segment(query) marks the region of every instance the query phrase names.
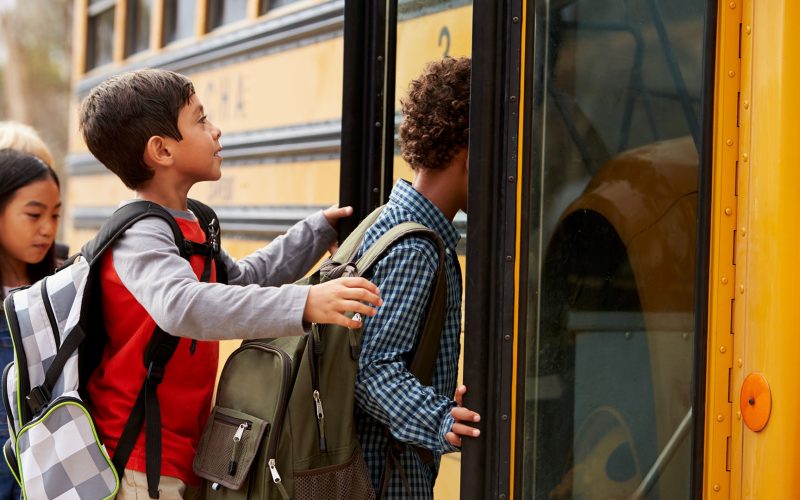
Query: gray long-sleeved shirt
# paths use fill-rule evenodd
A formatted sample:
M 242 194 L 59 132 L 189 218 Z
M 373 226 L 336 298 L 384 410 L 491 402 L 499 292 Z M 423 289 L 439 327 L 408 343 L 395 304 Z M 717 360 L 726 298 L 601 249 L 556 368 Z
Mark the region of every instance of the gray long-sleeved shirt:
M 286 234 L 238 262 L 222 250 L 222 259 L 228 270 L 229 284 L 205 283 L 198 280 L 188 261 L 181 257 L 168 224 L 159 218 L 144 218 L 129 228 L 113 247 L 113 265 L 122 283 L 163 330 L 177 336 L 203 340 L 244 339 L 263 337 L 266 331 L 272 337 L 303 334 L 304 330 L 302 318 L 309 287 L 289 284 L 303 276 L 322 256 L 337 237 L 321 211 L 295 224 Z M 192 212 L 167 209 L 176 218 L 197 220 Z

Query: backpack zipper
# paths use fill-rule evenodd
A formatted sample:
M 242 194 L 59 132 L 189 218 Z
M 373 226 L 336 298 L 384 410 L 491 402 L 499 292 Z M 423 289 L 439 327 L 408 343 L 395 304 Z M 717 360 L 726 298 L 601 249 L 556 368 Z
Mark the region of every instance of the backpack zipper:
M 238 463 L 237 457 L 244 431 L 250 428 L 251 426 L 250 422 L 242 422 L 238 427 L 233 437 L 233 445 L 230 459 L 228 465 L 228 474 L 231 476 L 235 476 L 237 471 Z
M 308 337 L 308 344 L 307 349 L 309 357 L 309 363 L 312 386 L 312 395 L 314 402 L 319 438 L 319 448 L 321 452 L 327 452 L 327 443 L 324 422 L 324 412 L 320 394 L 319 367 L 320 356 L 317 353 L 317 339 L 313 331 Z

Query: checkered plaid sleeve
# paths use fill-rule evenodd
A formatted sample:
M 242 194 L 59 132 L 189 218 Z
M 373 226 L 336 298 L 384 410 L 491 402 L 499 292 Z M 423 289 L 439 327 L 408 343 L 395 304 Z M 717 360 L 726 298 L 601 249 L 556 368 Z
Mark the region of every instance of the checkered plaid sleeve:
M 437 256 L 430 241 L 410 240 L 392 249 L 375 267 L 372 279 L 381 291 L 384 302 L 374 317 L 365 319 L 364 334 L 356 387 L 356 402 L 363 410 L 388 427 L 393 436 L 403 442 L 424 447 L 438 453 L 444 453 L 456 450 L 443 437 L 453 423 L 449 413 L 455 403 L 447 397 L 440 395 L 431 387 L 424 386 L 407 370 L 406 363 L 410 358 L 421 330 L 421 326 L 436 267 Z

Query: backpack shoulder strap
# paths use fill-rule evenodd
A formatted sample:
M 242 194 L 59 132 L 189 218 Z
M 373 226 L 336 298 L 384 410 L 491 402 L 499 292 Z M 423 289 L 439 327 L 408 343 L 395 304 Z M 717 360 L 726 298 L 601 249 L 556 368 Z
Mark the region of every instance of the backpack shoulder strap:
M 220 256 L 221 242 L 221 230 L 218 216 L 214 210 L 209 206 L 195 199 L 187 199 L 189 209 L 197 216 L 198 220 L 206 235 L 207 242 L 211 247 L 213 258 L 215 262 L 216 272 L 216 281 L 220 283 L 228 283 L 228 278 L 227 269 Z
M 90 266 L 94 265 L 122 234 L 135 223 L 144 218 L 153 216 L 158 217 L 166 221 L 172 232 L 177 246 L 182 257 L 188 257 L 184 243 L 183 233 L 175 220 L 164 208 L 155 203 L 144 200 L 138 200 L 119 207 L 102 226 L 95 237 L 84 245 L 80 253 Z
M 418 223 L 404 222 L 390 229 L 368 248 L 356 264 L 359 274 L 365 273 L 387 252 L 390 247 L 403 238 L 413 235 L 426 237 L 434 243 L 438 252 L 438 265 L 427 307 L 421 334 L 408 369 L 423 385 L 431 386 L 436 359 L 438 355 L 446 309 L 446 250 L 441 237 L 434 231 Z M 383 498 L 394 469 L 399 471 L 408 494 L 411 495 L 411 490 L 399 461 L 398 455 L 405 447 L 386 429 L 385 434 L 388 442 L 384 465 L 379 482 L 378 498 Z M 431 451 L 422 447 L 412 446 L 424 464 L 433 464 L 434 457 Z
M 441 333 L 444 322 L 446 303 L 446 275 L 445 270 L 446 254 L 444 244 L 440 236 L 434 231 L 420 224 L 411 222 L 404 222 L 390 229 L 365 251 L 356 264 L 359 274 L 363 275 L 397 242 L 412 235 L 425 237 L 433 242 L 438 252 L 438 266 L 427 307 L 427 311 L 423 324 L 423 329 L 408 370 L 425 385 L 430 385 L 432 380 L 434 367 L 439 348 Z
M 374 223 L 382 211 L 385 205 L 382 205 L 374 210 L 366 217 L 357 226 L 340 245 L 336 253 L 329 259 L 334 262 L 341 263 L 350 262 L 360 247 L 366 232 Z

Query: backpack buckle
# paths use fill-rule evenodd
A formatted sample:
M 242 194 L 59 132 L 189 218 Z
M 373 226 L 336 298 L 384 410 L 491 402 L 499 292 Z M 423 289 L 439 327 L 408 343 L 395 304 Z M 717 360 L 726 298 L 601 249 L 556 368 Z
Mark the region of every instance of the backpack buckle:
M 36 414 L 51 400 L 51 392 L 45 385 L 41 385 L 32 389 L 30 393 L 26 397 L 26 402 L 33 413 Z
M 157 364 L 154 361 L 149 364 L 146 377 L 149 382 L 153 382 L 156 384 L 160 384 L 163 379 L 165 370 L 164 366 Z
M 220 249 L 220 229 L 216 217 L 209 222 L 208 227 L 208 235 L 209 243 L 211 247 L 211 251 L 215 254 L 219 253 Z

